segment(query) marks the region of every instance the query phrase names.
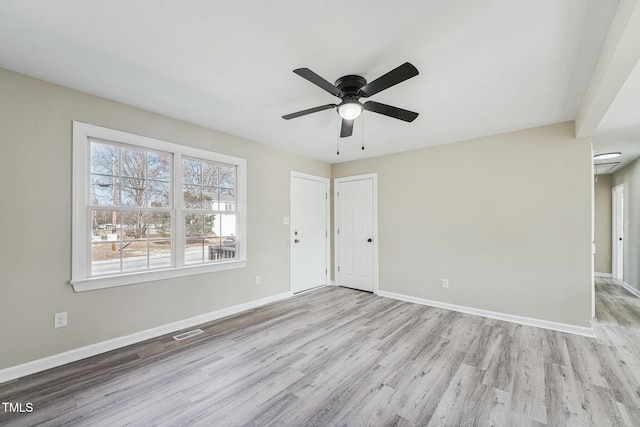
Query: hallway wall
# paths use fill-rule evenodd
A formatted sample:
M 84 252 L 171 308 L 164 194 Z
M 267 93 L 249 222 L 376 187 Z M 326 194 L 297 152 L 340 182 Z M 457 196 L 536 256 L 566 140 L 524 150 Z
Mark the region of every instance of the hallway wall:
M 595 194 L 594 198 L 595 218 L 594 232 L 596 249 L 594 262 L 595 264 L 595 273 L 611 274 L 612 248 L 612 225 L 611 221 L 612 207 L 612 190 L 613 175 L 598 175 L 595 179 Z

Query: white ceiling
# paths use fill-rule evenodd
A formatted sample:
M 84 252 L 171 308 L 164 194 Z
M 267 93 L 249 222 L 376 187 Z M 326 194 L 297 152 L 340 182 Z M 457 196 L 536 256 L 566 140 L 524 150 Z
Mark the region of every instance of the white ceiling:
M 573 120 L 589 82 L 618 1 L 614 0 L 474 0 L 350 1 L 318 0 L 311 2 L 296 0 L 257 1 L 167 0 L 2 0 L 0 4 L 0 66 L 15 71 L 332 163 Z M 307 67 L 331 82 L 346 74 L 358 74 L 371 81 L 406 61 L 414 63 L 421 75 L 369 98 L 421 113 L 413 123 L 406 123 L 373 113 L 365 113 L 364 140 L 367 150 L 361 151 L 362 122 L 356 122 L 353 137 L 341 139 L 341 155 L 335 155 L 339 116 L 331 109 L 285 122 L 281 115 L 337 101 L 334 97 L 291 72 L 294 68 Z M 603 123 L 601 138 L 626 141 L 628 135 L 615 132 L 616 119 L 608 114 Z M 638 135 L 638 120 L 634 122 L 630 131 Z M 619 105 L 625 115 L 630 106 Z

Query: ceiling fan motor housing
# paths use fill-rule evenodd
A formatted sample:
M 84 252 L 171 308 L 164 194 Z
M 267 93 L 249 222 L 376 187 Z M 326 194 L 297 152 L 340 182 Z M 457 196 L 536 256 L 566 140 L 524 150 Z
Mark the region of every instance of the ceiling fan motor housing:
M 359 92 L 360 88 L 367 84 L 366 79 L 360 76 L 356 75 L 348 75 L 339 78 L 335 83 L 335 86 L 343 92 L 342 98 L 354 98 L 362 96 Z

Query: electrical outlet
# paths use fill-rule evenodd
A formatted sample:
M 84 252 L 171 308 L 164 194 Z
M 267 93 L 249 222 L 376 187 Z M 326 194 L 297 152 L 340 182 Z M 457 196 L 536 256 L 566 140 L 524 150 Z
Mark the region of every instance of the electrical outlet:
M 66 327 L 67 325 L 67 317 L 68 313 L 66 312 L 62 312 L 60 313 L 55 313 L 54 318 L 54 328 Z
M 255 283 L 256 285 L 260 285 L 261 283 L 261 276 L 259 275 L 257 275 L 255 279 Z
M 442 279 L 442 287 L 444 288 L 448 288 L 449 286 L 449 280 L 447 279 Z

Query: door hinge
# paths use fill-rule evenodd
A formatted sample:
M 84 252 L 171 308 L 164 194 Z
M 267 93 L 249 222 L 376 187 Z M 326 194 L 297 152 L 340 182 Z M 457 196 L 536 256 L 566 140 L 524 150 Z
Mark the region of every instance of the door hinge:
M 339 190 L 337 193 L 337 197 L 339 197 Z
M 328 199 L 328 193 L 325 193 L 325 199 Z
M 327 269 L 325 269 L 325 276 L 328 272 Z
M 340 230 L 338 227 L 337 229 L 337 233 L 339 236 L 340 232 Z
M 340 272 L 340 266 L 338 266 L 337 269 L 338 272 Z

